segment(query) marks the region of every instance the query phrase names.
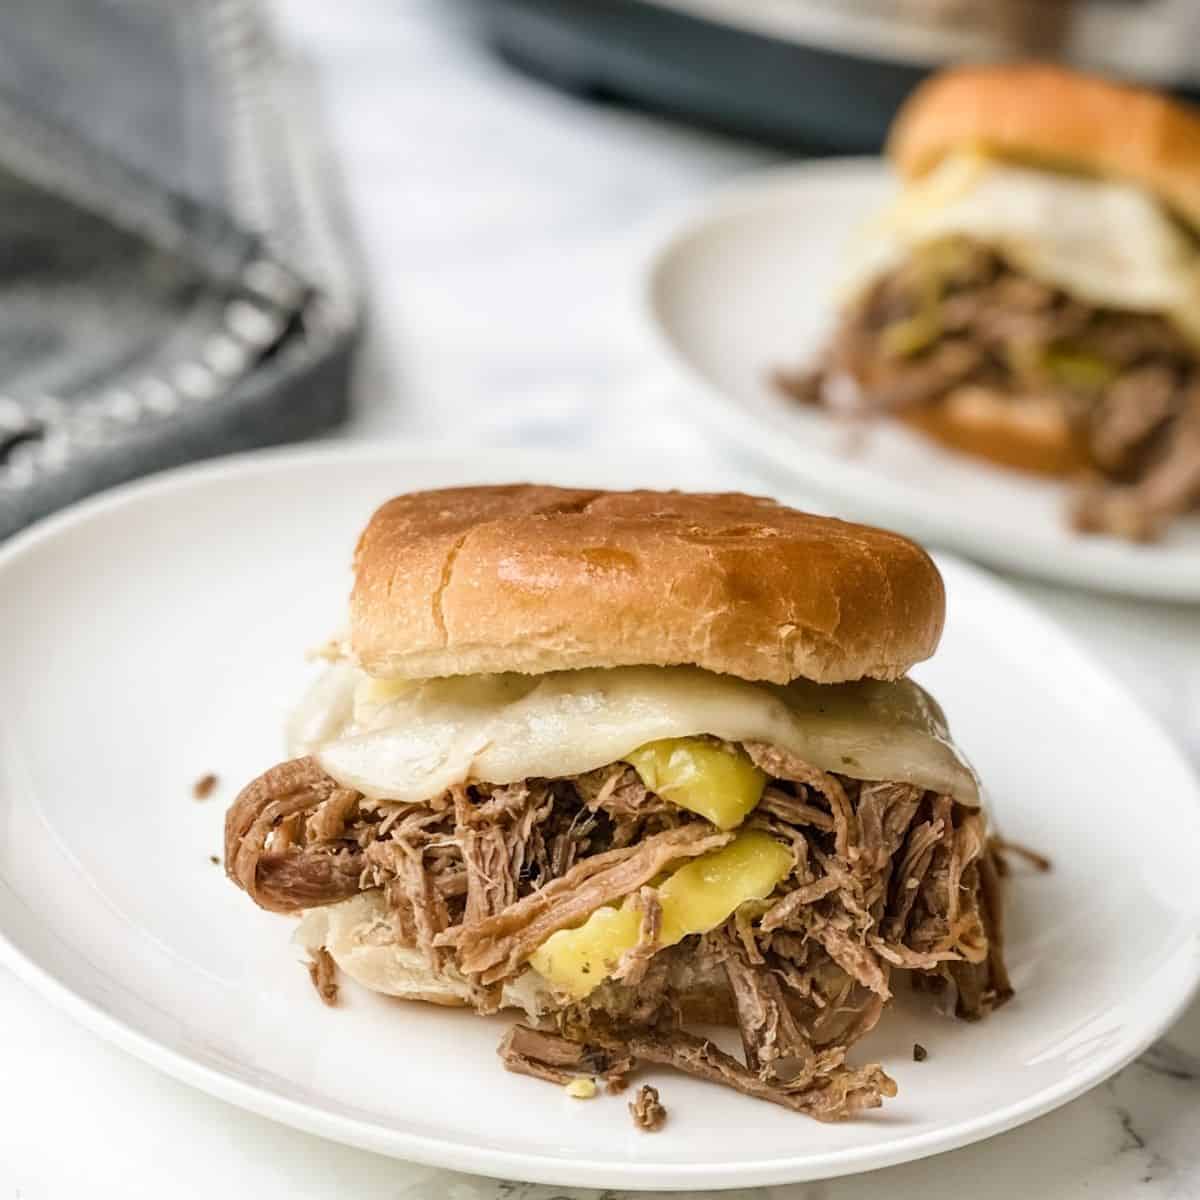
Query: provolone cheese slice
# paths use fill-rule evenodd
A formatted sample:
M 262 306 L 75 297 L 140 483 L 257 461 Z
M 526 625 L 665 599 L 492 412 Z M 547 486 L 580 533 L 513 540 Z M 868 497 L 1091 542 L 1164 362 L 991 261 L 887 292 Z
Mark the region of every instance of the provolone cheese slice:
M 688 667 L 644 667 L 396 682 L 371 680 L 355 667 L 337 663 L 319 680 L 292 720 L 289 732 L 293 755 L 314 754 L 323 768 L 340 783 L 373 798 L 419 803 L 467 780 L 503 784 L 531 777 L 551 778 L 576 775 L 621 760 L 639 747 L 656 740 L 708 734 L 733 742 L 761 741 L 791 752 L 816 767 L 858 779 L 906 782 L 979 805 L 975 775 L 952 744 L 940 707 L 911 680 L 830 685 L 797 683 L 784 687 L 753 683 Z
M 906 188 L 888 210 L 867 230 L 853 274 L 859 286 L 894 264 L 913 247 L 948 235 L 968 236 L 997 248 L 1018 268 L 1091 304 L 1118 309 L 1161 313 L 1172 317 L 1183 331 L 1200 341 L 1200 252 L 1151 195 L 1133 183 L 1077 176 L 997 161 L 974 152 L 949 156 L 934 172 Z

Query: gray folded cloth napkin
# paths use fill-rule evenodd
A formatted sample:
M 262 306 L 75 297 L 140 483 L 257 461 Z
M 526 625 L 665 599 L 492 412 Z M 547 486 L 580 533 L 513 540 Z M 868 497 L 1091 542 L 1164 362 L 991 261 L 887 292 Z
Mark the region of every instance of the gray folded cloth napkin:
M 276 50 L 256 0 L 7 0 L 0 10 L 0 538 L 68 502 L 122 480 L 195 458 L 307 436 L 342 419 L 360 314 L 348 240 L 339 219 L 303 72 Z

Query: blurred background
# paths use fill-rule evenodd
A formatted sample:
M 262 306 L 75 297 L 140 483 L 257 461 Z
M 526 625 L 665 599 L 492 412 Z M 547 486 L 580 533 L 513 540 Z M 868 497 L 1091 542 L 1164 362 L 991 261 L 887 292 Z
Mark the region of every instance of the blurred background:
M 507 58 L 582 94 L 627 99 L 742 134 L 765 138 L 807 153 L 876 152 L 897 105 L 929 69 L 963 61 L 1032 57 L 1056 60 L 1185 89 L 1199 82 L 1186 34 L 1197 30 L 1195 6 L 1184 0 L 744 0 L 618 0 L 503 0 L 482 6 L 491 40 Z
M 718 181 L 790 156 L 875 152 L 895 107 L 928 70 L 961 59 L 1049 56 L 1190 92 L 1200 89 L 1200 6 L 1189 0 L 482 0 L 276 0 L 8 0 L 0 27 L 0 536 L 96 489 L 176 462 L 332 430 L 551 444 L 626 437 L 687 452 L 703 442 L 645 344 L 635 297 L 640 260 L 663 221 Z

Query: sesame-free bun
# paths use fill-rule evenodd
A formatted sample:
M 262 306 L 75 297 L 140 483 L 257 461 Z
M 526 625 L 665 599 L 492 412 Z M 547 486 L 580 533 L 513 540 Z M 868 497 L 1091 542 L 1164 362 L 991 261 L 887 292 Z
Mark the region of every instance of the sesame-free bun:
M 522 484 L 409 493 L 393 499 L 375 513 L 357 544 L 351 611 L 351 650 L 371 676 L 417 678 L 509 672 L 529 674 L 576 668 L 687 664 L 748 679 L 785 683 L 800 677 L 823 683 L 900 676 L 936 649 L 944 619 L 944 588 L 939 572 L 923 549 L 897 534 L 798 512 L 767 499 L 738 494 L 577 490 Z
M 892 126 L 886 151 L 904 177 L 914 179 L 929 172 L 947 155 L 960 149 L 980 149 L 1034 164 L 1131 181 L 1147 189 L 1192 226 L 1200 230 L 1200 112 L 1145 88 L 1112 82 L 1049 65 L 1024 64 L 957 67 L 931 77 L 903 105 Z
M 388 904 L 381 888 L 370 889 L 339 903 L 306 910 L 292 941 L 310 956 L 324 948 L 332 957 L 339 970 L 363 988 L 393 997 L 455 1008 L 472 1007 L 472 984 L 452 966 L 435 969 L 402 928 L 396 910 Z M 697 956 L 690 956 L 674 965 L 671 993 L 684 1021 L 735 1026 L 736 1017 L 724 971 Z M 528 967 L 503 985 L 500 1002 L 504 1009 L 523 1009 L 528 1017 L 535 1020 L 563 1007 L 545 980 Z
M 1090 465 L 1086 450 L 1073 432 L 1060 405 L 1050 399 L 1008 397 L 976 387 L 962 387 L 951 392 L 937 405 L 917 408 L 898 414 L 898 419 L 951 449 L 1034 474 L 1058 477 L 1072 476 Z

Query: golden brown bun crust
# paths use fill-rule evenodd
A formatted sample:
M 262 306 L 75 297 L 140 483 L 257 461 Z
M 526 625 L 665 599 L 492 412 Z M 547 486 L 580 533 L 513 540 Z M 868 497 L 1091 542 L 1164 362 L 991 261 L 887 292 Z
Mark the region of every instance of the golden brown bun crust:
M 1148 189 L 1193 226 L 1200 228 L 1200 112 L 1147 89 L 1116 83 L 1050 65 L 982 65 L 952 69 L 934 76 L 919 87 L 901 109 L 892 126 L 887 151 L 902 175 L 911 179 L 924 175 L 953 150 L 974 147 L 1055 167 L 1130 180 Z
M 839 682 L 866 677 L 894 679 L 934 652 L 944 623 L 944 587 L 939 573 L 925 551 L 899 535 L 798 512 L 765 499 L 742 495 L 586 491 L 515 484 L 413 493 L 389 501 L 374 515 L 357 544 L 351 611 L 351 648 L 371 675 L 419 678 L 502 672 L 535 673 L 574 668 L 689 664 L 751 680 Z
M 1071 433 L 1064 418 L 1036 422 L 1022 419 L 1013 412 L 1013 406 L 999 401 L 988 403 L 978 393 L 963 397 L 966 403 L 958 404 L 954 393 L 939 405 L 898 415 L 900 420 L 945 446 L 1007 467 L 1047 476 L 1063 477 L 1075 474 L 1088 465 L 1086 451 Z

